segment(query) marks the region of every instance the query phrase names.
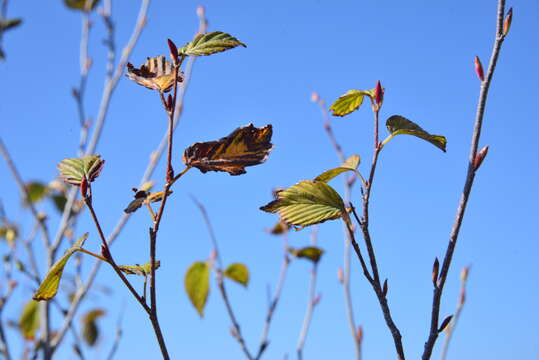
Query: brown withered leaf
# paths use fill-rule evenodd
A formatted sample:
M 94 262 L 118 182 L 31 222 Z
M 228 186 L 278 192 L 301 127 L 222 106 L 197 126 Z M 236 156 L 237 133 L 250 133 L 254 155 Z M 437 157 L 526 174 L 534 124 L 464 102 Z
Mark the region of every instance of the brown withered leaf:
M 146 62 L 139 68 L 135 68 L 131 63 L 126 64 L 128 72 L 126 76 L 138 84 L 150 89 L 165 92 L 167 92 L 171 90 L 174 84 L 174 66 L 168 61 L 167 61 L 165 56 L 159 56 L 152 58 L 148 58 Z M 178 83 L 183 81 L 183 73 L 179 72 L 177 78 Z
M 271 143 L 272 131 L 272 125 L 270 124 L 260 128 L 255 127 L 252 123 L 248 125 L 238 128 L 229 135 L 219 140 L 193 144 L 185 150 L 183 157 L 183 162 L 188 166 L 197 168 L 203 173 L 210 171 L 220 171 L 227 172 L 231 175 L 238 175 L 246 173 L 245 167 L 257 165 L 263 163 L 267 158 L 273 147 Z
M 151 192 L 144 190 L 140 190 L 136 188 L 131 189 L 135 192 L 134 196 L 134 200 L 132 200 L 124 211 L 126 213 L 130 213 L 134 212 L 139 209 L 142 205 L 161 201 L 163 196 L 163 191 L 155 192 Z M 168 195 L 172 194 L 172 190 L 168 190 Z

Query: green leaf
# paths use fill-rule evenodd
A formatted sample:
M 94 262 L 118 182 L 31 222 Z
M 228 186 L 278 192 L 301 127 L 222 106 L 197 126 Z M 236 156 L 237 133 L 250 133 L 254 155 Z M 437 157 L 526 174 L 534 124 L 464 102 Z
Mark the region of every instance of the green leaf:
M 366 91 L 353 89 L 354 90 L 350 90 L 343 95 L 338 98 L 331 106 L 329 110 L 333 112 L 333 116 L 338 116 L 342 117 L 358 109 L 362 104 L 365 96 L 373 97 L 373 90 Z
M 70 8 L 76 10 L 85 10 L 87 0 L 64 0 L 65 5 Z M 98 0 L 89 0 L 91 1 L 90 6 L 90 10 L 94 9 L 98 3 L 100 1 Z
M 424 130 L 419 126 L 413 122 L 401 116 L 397 115 L 394 115 L 386 120 L 386 126 L 392 137 L 393 136 L 401 134 L 406 134 L 415 136 L 425 140 L 429 142 L 445 152 L 446 150 L 446 145 L 447 141 L 445 137 L 440 135 L 432 135 Z
M 66 202 L 67 204 L 67 199 L 65 195 L 61 194 L 54 194 L 56 195 L 52 195 L 51 198 L 53 202 L 56 209 L 57 210 L 61 213 L 63 213 L 65 206 Z
M 26 303 L 22 311 L 21 315 L 19 319 L 19 328 L 22 334 L 25 339 L 34 339 L 36 332 L 39 328 L 40 324 L 39 303 L 33 300 Z
M 151 263 L 150 261 L 143 265 L 119 265 L 118 268 L 127 274 L 133 275 L 146 276 L 151 274 Z M 160 261 L 156 261 L 156 265 L 155 269 L 157 270 L 160 266 Z
M 48 195 L 49 191 L 48 187 L 44 184 L 39 182 L 30 182 L 25 185 L 28 195 L 29 199 L 26 199 L 31 203 L 35 203 L 40 201 Z
M 103 167 L 105 161 L 101 159 L 101 155 L 89 155 L 82 158 L 71 158 L 62 160 L 58 165 L 58 167 L 60 174 L 64 181 L 70 184 L 78 186 L 81 184 L 83 178 L 86 178 L 88 182 L 93 182 L 99 175 Z
M 304 258 L 316 263 L 319 261 L 324 252 L 325 251 L 317 247 L 305 247 L 300 249 L 289 248 L 288 251 L 294 256 L 298 258 Z
M 326 171 L 320 175 L 315 178 L 315 181 L 327 182 L 342 173 L 348 171 L 355 171 L 359 165 L 360 159 L 359 155 L 353 155 L 347 159 L 342 165 L 336 168 Z
M 105 311 L 101 309 L 96 309 L 88 312 L 81 318 L 82 326 L 82 337 L 87 345 L 91 346 L 91 347 L 95 345 L 99 336 L 99 329 L 97 325 L 96 319 L 105 315 Z
M 178 49 L 179 54 L 190 56 L 205 56 L 231 49 L 238 46 L 246 47 L 246 45 L 234 37 L 229 34 L 218 31 L 203 34 L 199 34 L 193 41 Z
M 193 263 L 186 272 L 185 279 L 185 289 L 190 301 L 201 317 L 203 316 L 205 307 L 209 292 L 209 280 L 210 270 L 208 264 L 199 261 Z
M 327 220 L 340 218 L 342 213 L 346 211 L 345 206 L 342 199 L 336 191 L 330 186 L 324 182 L 313 180 L 305 180 L 287 189 L 277 192 L 277 199 L 260 208 L 261 210 L 272 213 L 278 213 L 282 220 L 290 224 L 303 227 L 323 222 Z
M 81 249 L 88 236 L 88 233 L 86 233 L 78 239 L 73 246 L 66 251 L 63 256 L 52 265 L 33 297 L 33 299 L 38 301 L 45 300 L 49 300 L 56 295 L 64 268 L 69 259 L 73 254 Z
M 231 263 L 226 269 L 223 274 L 224 276 L 229 278 L 233 280 L 246 287 L 247 287 L 249 280 L 249 271 L 246 265 L 239 263 Z
M 22 19 L 20 18 L 13 18 L 11 19 L 0 19 L 0 32 L 1 32 L 14 28 L 18 26 L 22 23 Z

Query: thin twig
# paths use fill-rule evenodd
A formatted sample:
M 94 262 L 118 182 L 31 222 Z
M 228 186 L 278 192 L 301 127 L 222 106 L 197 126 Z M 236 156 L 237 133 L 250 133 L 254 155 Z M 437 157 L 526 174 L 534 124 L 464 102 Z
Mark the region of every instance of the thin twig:
M 317 278 L 318 262 L 314 260 L 311 272 L 309 290 L 307 306 L 302 327 L 296 348 L 297 350 L 298 360 L 303 360 L 303 350 L 305 343 L 315 307 L 319 301 L 316 294 L 316 286 Z M 311 246 L 316 246 L 317 238 L 318 226 L 311 233 Z
M 217 285 L 226 308 L 229 317 L 232 323 L 233 329 L 233 335 L 239 343 L 241 348 L 247 359 L 252 360 L 253 358 L 242 335 L 240 326 L 238 322 L 229 299 L 223 279 L 223 265 L 216 237 L 210 220 L 206 210 L 202 203 L 200 203 L 194 196 L 190 196 L 200 211 L 203 217 L 211 239 L 215 254 L 217 263 L 216 272 Z
M 431 316 L 431 323 L 428 338 L 425 344 L 422 360 L 429 360 L 436 341 L 438 337 L 439 315 L 441 299 L 445 282 L 448 274 L 467 204 L 474 181 L 476 170 L 474 167 L 474 163 L 477 153 L 488 94 L 489 89 L 503 41 L 505 37 L 503 33 L 503 27 L 505 0 L 499 0 L 498 3 L 495 39 L 489 64 L 485 79 L 481 83 L 480 91 L 475 120 L 472 137 L 468 163 L 468 168 L 464 186 L 458 206 L 454 223 L 450 235 L 437 285 L 433 292 L 433 298 Z
M 361 360 L 361 343 L 357 335 L 357 327 L 355 321 L 353 305 L 350 287 L 351 271 L 350 261 L 351 255 L 350 245 L 351 243 L 351 239 L 344 223 L 343 226 L 343 230 L 345 234 L 343 253 L 343 277 L 342 281 L 345 303 L 345 308 L 349 326 L 354 344 L 356 360 Z M 324 121 L 324 128 L 337 155 L 341 164 L 345 162 L 346 158 L 344 153 L 333 132 L 328 112 L 324 100 L 314 92 L 313 99 L 320 107 Z M 347 205 L 351 200 L 352 188 L 353 184 L 347 176 L 343 178 L 344 184 L 344 201 Z
M 470 267 L 468 266 L 461 271 L 461 284 L 460 291 L 457 303 L 456 310 L 450 322 L 444 331 L 445 333 L 445 337 L 444 342 L 441 353 L 440 360 L 446 360 L 450 342 L 453 336 L 454 331 L 457 325 L 465 303 L 466 299 L 466 286 Z
M 115 339 L 108 356 L 107 355 L 107 360 L 112 360 L 114 357 L 116 353 L 123 334 L 122 328 L 122 324 L 123 316 L 124 312 L 122 311 L 119 316 L 117 322 L 115 335 Z M 124 309 L 125 307 L 121 308 Z
M 263 329 L 257 354 L 254 360 L 259 360 L 268 346 L 268 341 L 269 331 L 272 319 L 275 311 L 279 302 L 286 277 L 287 271 L 290 263 L 290 259 L 288 255 L 288 244 L 286 234 L 284 236 L 284 240 L 283 251 L 284 249 L 283 259 L 280 272 L 275 291 L 274 296 L 269 305 Z

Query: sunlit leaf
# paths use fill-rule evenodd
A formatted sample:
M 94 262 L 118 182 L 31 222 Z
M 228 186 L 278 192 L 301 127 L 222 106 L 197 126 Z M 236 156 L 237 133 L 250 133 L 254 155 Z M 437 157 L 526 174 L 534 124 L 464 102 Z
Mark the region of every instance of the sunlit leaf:
M 127 274 L 135 275 L 146 276 L 151 274 L 151 263 L 150 261 L 145 264 L 141 265 L 120 265 L 118 266 L 120 270 Z M 156 271 L 160 266 L 160 261 L 156 261 L 155 267 Z
M 245 167 L 257 165 L 263 163 L 267 158 L 273 147 L 271 143 L 272 131 L 271 123 L 261 128 L 257 128 L 252 124 L 235 129 L 230 135 L 219 140 L 193 144 L 185 150 L 183 157 L 183 162 L 188 166 L 197 168 L 204 173 L 208 171 L 222 171 L 227 172 L 231 175 L 238 175 L 246 173 Z
M 274 225 L 274 227 L 269 230 L 270 233 L 274 235 L 281 235 L 288 232 L 290 228 L 290 225 L 286 224 L 285 222 L 279 221 Z
M 130 63 L 127 64 L 127 72 L 126 76 L 131 80 L 149 89 L 156 90 L 162 92 L 167 92 L 171 90 L 175 82 L 174 75 L 174 66 L 167 60 L 165 56 L 158 56 L 153 58 L 148 58 L 146 62 L 142 64 L 140 68 L 136 68 Z M 179 72 L 176 78 L 178 82 L 183 82 L 183 73 Z
M 247 287 L 249 280 L 249 271 L 246 265 L 239 263 L 232 263 L 227 267 L 223 273 L 224 276 L 233 280 L 246 287 Z
M 18 237 L 19 231 L 16 225 L 8 223 L 7 223 L 2 226 L 0 226 L 0 238 L 5 239 L 8 244 L 12 249 Z
M 66 182 L 73 185 L 79 186 L 85 177 L 88 182 L 93 182 L 98 177 L 104 166 L 105 160 L 102 160 L 100 155 L 90 155 L 80 158 L 71 158 L 62 160 L 58 165 L 61 177 Z
M 195 39 L 177 50 L 181 54 L 191 56 L 205 56 L 231 49 L 238 46 L 246 47 L 246 45 L 234 37 L 229 34 L 218 31 L 198 35 Z
M 51 299 L 56 295 L 64 268 L 69 259 L 73 254 L 81 249 L 88 236 L 88 233 L 86 233 L 78 239 L 73 246 L 66 251 L 63 256 L 54 263 L 48 271 L 34 295 L 33 299 L 38 301 Z
M 203 316 L 205 307 L 209 292 L 209 283 L 210 267 L 204 262 L 197 261 L 193 263 L 186 272 L 185 279 L 185 289 L 190 301 L 201 317 Z
M 316 263 L 319 261 L 324 252 L 325 251 L 317 247 L 311 247 L 313 246 L 309 247 L 305 247 L 300 249 L 289 248 L 288 251 L 294 256 L 298 258 L 304 258 Z
M 22 23 L 22 19 L 21 18 L 17 18 L 5 19 L 0 18 L 0 32 L 3 32 L 10 29 L 14 28 L 18 26 Z
M 105 311 L 101 309 L 95 309 L 88 312 L 81 318 L 82 326 L 82 337 L 87 345 L 91 346 L 95 345 L 99 336 L 99 329 L 97 325 L 96 320 L 104 315 L 105 315 Z
M 401 116 L 397 115 L 394 115 L 387 119 L 386 124 L 387 129 L 393 136 L 401 134 L 406 134 L 415 136 L 425 140 L 429 142 L 445 152 L 446 150 L 446 144 L 447 142 L 445 137 L 440 135 L 432 135 L 424 130 L 419 126 L 411 121 Z
M 64 4 L 68 7 L 75 10 L 86 10 L 86 3 L 89 2 L 88 5 L 90 6 L 89 10 L 90 10 L 94 9 L 97 4 L 98 4 L 99 0 L 64 0 Z
M 292 225 L 302 226 L 302 227 L 323 222 L 327 220 L 340 218 L 342 213 L 346 211 L 343 200 L 335 190 L 325 182 L 310 180 L 304 180 L 293 186 L 281 191 L 277 195 L 277 199 L 260 208 L 261 210 L 272 213 L 278 213 L 281 219 Z
M 333 103 L 329 109 L 334 116 L 344 116 L 358 109 L 362 104 L 365 96 L 373 97 L 374 93 L 374 89 L 366 91 L 353 89 L 354 90 L 350 90 L 340 97 Z
M 49 191 L 48 187 L 44 184 L 39 182 L 30 182 L 25 185 L 25 186 L 28 193 L 28 201 L 31 203 L 35 203 L 40 201 L 48 195 Z
M 36 332 L 39 328 L 40 324 L 40 318 L 39 303 L 33 300 L 29 300 L 25 305 L 20 316 L 18 325 L 21 332 L 24 338 L 29 340 L 34 339 Z
M 342 165 L 336 168 L 326 171 L 314 179 L 317 181 L 327 182 L 342 173 L 348 171 L 355 171 L 359 165 L 360 159 L 359 155 L 353 155 L 347 159 Z

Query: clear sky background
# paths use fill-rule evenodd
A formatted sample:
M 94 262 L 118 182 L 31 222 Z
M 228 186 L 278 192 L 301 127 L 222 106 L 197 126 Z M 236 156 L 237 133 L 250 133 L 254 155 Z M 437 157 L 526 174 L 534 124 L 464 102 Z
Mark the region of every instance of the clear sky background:
M 206 6 L 210 29 L 231 33 L 249 46 L 197 60 L 181 123 L 175 135 L 174 165 L 180 170 L 182 150 L 194 142 L 218 139 L 239 126 L 273 124 L 275 148 L 265 164 L 251 168 L 242 176 L 191 171 L 174 187 L 159 234 L 158 255 L 162 265 L 158 272 L 159 317 L 173 359 L 242 359 L 241 349 L 229 333 L 230 323 L 213 281 L 204 319 L 199 318 L 182 289 L 184 273 L 193 261 L 206 259 L 212 248 L 207 229 L 189 194 L 205 204 L 217 234 L 225 263 L 242 262 L 250 266 L 251 280 L 248 290 L 231 283 L 227 289 L 250 349 L 257 347 L 267 308 L 267 287 L 274 289 L 282 259 L 282 240 L 265 232 L 277 219 L 257 209 L 271 200 L 271 190 L 311 178 L 339 163 L 326 135 L 319 107 L 309 100 L 313 90 L 329 103 L 349 89 L 371 89 L 380 79 L 386 90 L 381 121 L 397 113 L 448 139 L 447 154 L 417 138 L 401 136 L 392 140 L 382 152 L 372 196 L 371 226 L 382 278 L 389 278 L 389 302 L 409 359 L 419 359 L 428 331 L 432 293 L 431 269 L 434 258 L 443 256 L 465 176 L 472 126 L 480 87 L 472 62 L 477 54 L 487 67 L 495 31 L 496 1 L 337 1 L 315 0 L 287 1 L 206 1 L 152 1 L 147 25 L 130 61 L 139 66 L 148 56 L 168 55 L 167 37 L 179 44 L 189 41 L 198 25 L 196 5 Z M 450 352 L 451 359 L 539 359 L 537 255 L 538 191 L 537 134 L 539 2 L 522 0 L 506 4 L 514 7 L 513 25 L 503 47 L 488 101 L 481 146 L 490 145 L 490 151 L 477 176 L 442 303 L 441 317 L 453 313 L 457 301 L 460 269 L 471 264 L 467 301 Z M 23 25 L 5 34 L 6 62 L 0 64 L 0 133 L 25 179 L 51 181 L 56 175 L 56 162 L 76 155 L 79 138 L 78 114 L 70 92 L 78 83 L 81 16 L 58 1 L 11 1 L 8 15 L 25 19 Z M 157 95 L 123 78 L 116 90 L 98 150 L 107 163 L 94 188 L 94 204 L 106 233 L 110 233 L 144 171 L 151 151 L 156 147 L 166 128 L 166 118 Z M 323 296 L 315 311 L 304 354 L 308 360 L 353 359 L 353 344 L 346 319 L 342 288 L 335 275 L 342 264 L 343 236 L 339 221 L 321 225 L 318 243 L 326 252 L 320 264 L 318 290 Z M 124 334 L 116 359 L 158 359 L 159 352 L 149 320 L 109 267 L 103 267 L 97 282 L 112 289 L 110 296 L 95 291 L 85 302 L 80 313 L 96 307 L 107 308 L 107 316 L 100 321 L 103 335 L 95 349 L 84 349 L 88 359 L 103 359 L 108 354 L 119 314 L 122 310 Z M 307 301 L 310 266 L 305 260 L 292 262 L 269 335 L 270 344 L 264 359 L 293 359 Z M 393 344 L 376 300 L 354 257 L 352 283 L 356 322 L 364 327 L 364 360 L 395 359 Z M 346 153 L 362 155 L 361 171 L 366 172 L 371 154 L 372 114 L 368 106 L 345 118 L 331 118 L 334 130 Z M 112 250 L 119 264 L 145 263 L 148 258 L 148 217 L 141 211 L 134 214 Z M 90 38 L 92 63 L 85 106 L 92 120 L 97 114 L 105 72 L 104 25 L 95 13 Z M 33 218 L 21 205 L 17 188 L 4 162 L 0 162 L 0 196 L 9 216 L 28 233 Z M 138 1 L 115 1 L 113 11 L 118 47 L 126 43 L 138 12 Z M 34 289 L 27 284 L 20 286 L 2 316 L 15 320 Z M 98 252 L 100 241 L 86 211 L 81 217 L 76 233 L 91 232 L 85 247 Z M 290 246 L 308 245 L 310 229 L 290 234 Z M 69 334 L 58 359 L 72 359 Z M 15 354 L 21 350 L 19 334 L 8 330 Z M 59 220 L 47 203 L 41 205 L 52 214 L 49 223 L 54 232 Z M 161 185 L 164 169 L 162 161 L 155 179 Z M 340 180 L 331 183 L 342 192 Z M 440 340 L 433 359 L 439 358 Z M 131 279 L 141 288 L 140 279 Z

